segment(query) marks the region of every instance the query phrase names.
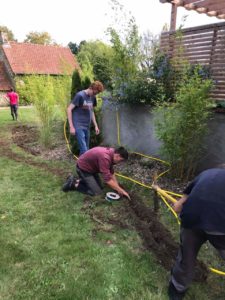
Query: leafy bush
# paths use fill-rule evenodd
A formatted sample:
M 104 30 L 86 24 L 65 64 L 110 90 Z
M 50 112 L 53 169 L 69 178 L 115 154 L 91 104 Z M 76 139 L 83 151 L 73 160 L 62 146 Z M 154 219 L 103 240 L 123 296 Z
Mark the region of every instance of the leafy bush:
M 82 91 L 80 90 L 86 89 L 90 86 L 91 82 L 91 78 L 87 75 L 83 75 L 82 71 L 75 70 L 72 77 L 71 97 L 71 99 L 73 99 L 77 92 Z
M 197 67 L 194 71 L 193 76 L 186 76 L 182 82 L 180 87 L 176 95 L 176 103 L 164 105 L 156 109 L 156 114 L 158 117 L 155 122 L 156 126 L 156 133 L 158 137 L 163 143 L 162 152 L 165 157 L 172 164 L 172 173 L 174 176 L 187 179 L 192 176 L 196 168 L 197 163 L 202 153 L 202 142 L 207 129 L 207 122 L 209 115 L 208 104 L 209 106 L 209 91 L 212 85 L 211 80 L 203 80 L 199 74 L 199 70 Z
M 150 78 L 144 73 L 140 73 L 139 76 L 138 76 L 131 81 L 128 80 L 125 84 L 121 85 L 120 89 L 118 91 L 114 91 L 114 97 L 120 101 L 132 104 L 149 104 L 154 105 L 158 102 L 162 100 L 162 90 L 160 86 L 156 82 L 156 81 Z

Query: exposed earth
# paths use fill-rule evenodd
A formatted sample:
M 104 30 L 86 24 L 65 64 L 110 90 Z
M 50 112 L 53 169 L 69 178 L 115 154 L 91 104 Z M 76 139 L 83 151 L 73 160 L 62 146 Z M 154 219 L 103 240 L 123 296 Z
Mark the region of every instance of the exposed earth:
M 176 256 L 178 246 L 169 230 L 160 222 L 157 212 L 152 208 L 148 207 L 136 192 L 131 192 L 131 202 L 125 199 L 120 201 L 120 205 L 113 206 L 113 214 L 107 217 L 101 213 L 103 212 L 92 205 L 93 201 L 89 196 L 85 197 L 84 202 L 83 209 L 93 220 L 96 224 L 96 228 L 93 232 L 93 238 L 98 230 L 103 230 L 105 224 L 110 224 L 116 227 L 125 228 L 137 231 L 141 238 L 145 249 L 154 253 L 157 260 L 166 270 L 170 270 Z M 62 178 L 66 178 L 68 174 L 67 170 L 51 167 L 47 160 L 68 160 L 72 161 L 72 156 L 69 152 L 64 140 L 58 141 L 51 150 L 47 151 L 41 148 L 38 143 L 38 133 L 37 128 L 18 124 L 12 127 L 12 137 L 13 143 L 20 147 L 31 155 L 24 157 L 24 155 L 16 154 L 12 151 L 8 142 L 3 140 L 0 141 L 0 155 L 5 156 L 11 159 L 31 165 L 47 171 Z M 154 176 L 168 169 L 168 166 L 162 164 L 142 157 L 135 155 L 131 155 L 129 162 L 118 167 L 116 171 L 148 185 L 150 185 Z M 172 181 L 165 176 L 160 177 L 160 185 L 162 188 L 169 189 L 175 192 L 181 193 L 183 187 L 182 183 Z M 198 262 L 196 270 L 195 280 L 200 281 L 206 280 L 208 272 L 207 268 L 202 262 Z M 34 156 L 40 156 L 47 162 L 37 162 Z M 98 203 L 99 206 L 106 200 L 102 199 Z

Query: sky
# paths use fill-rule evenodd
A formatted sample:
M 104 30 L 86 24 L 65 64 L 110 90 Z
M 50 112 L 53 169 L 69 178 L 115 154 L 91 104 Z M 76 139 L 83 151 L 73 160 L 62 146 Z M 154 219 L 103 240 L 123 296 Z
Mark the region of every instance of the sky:
M 1 0 L 0 19 L 0 26 L 7 26 L 13 33 L 18 42 L 23 42 L 29 32 L 34 31 L 40 32 L 47 31 L 56 43 L 65 46 L 70 42 L 79 44 L 83 40 L 94 40 L 98 39 L 107 42 L 106 29 L 112 25 L 123 23 L 125 19 L 120 13 L 115 24 L 116 13 L 111 9 L 110 0 L 17 0 Z M 167 3 L 163 4 L 158 0 L 118 0 L 124 7 L 123 11 L 129 12 L 135 18 L 140 34 L 149 31 L 155 35 L 160 33 L 165 23 L 169 25 L 170 19 L 171 5 Z M 184 28 L 212 23 L 221 22 L 217 18 L 199 14 L 193 11 L 188 11 L 182 8 L 178 8 L 177 27 L 182 24 Z M 187 16 L 186 21 L 183 21 L 184 16 Z

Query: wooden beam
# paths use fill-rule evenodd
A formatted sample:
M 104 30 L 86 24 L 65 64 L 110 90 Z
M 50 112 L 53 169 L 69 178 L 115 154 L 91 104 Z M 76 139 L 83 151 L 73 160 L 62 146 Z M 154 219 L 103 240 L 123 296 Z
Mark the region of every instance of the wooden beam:
M 176 26 L 177 10 L 177 6 L 174 4 L 172 4 L 171 14 L 170 27 L 170 31 L 172 30 L 176 30 Z

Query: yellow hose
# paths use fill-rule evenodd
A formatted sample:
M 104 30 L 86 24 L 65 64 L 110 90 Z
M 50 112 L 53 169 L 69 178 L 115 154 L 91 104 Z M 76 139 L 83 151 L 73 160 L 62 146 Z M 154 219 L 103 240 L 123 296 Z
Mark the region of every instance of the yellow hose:
M 77 158 L 78 160 L 77 156 L 75 156 L 71 150 L 70 146 L 66 133 L 66 129 L 67 119 L 64 123 L 64 136 L 66 141 L 67 147 L 69 151 L 77 161 Z

